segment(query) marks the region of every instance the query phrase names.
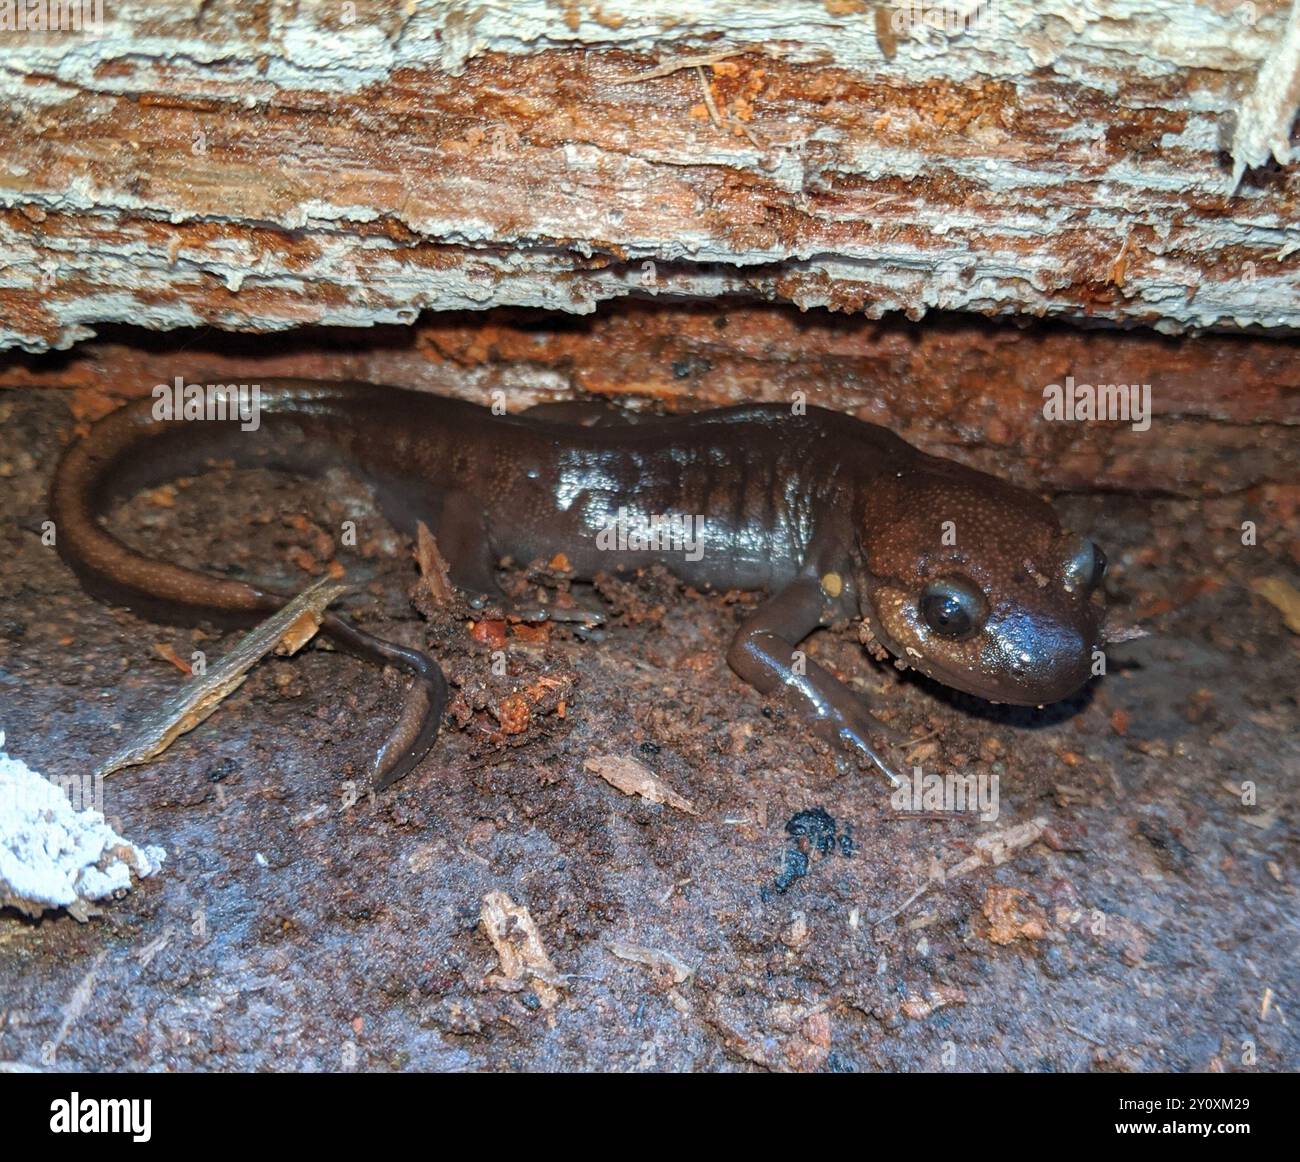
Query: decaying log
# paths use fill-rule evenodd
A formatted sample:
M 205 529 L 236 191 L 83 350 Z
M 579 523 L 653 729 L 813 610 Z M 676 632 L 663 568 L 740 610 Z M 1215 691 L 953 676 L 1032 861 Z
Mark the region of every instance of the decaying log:
M 73 391 L 75 413 L 85 419 L 182 375 L 187 382 L 252 383 L 274 375 L 357 379 L 425 389 L 489 404 L 503 397 L 511 409 L 578 394 L 656 402 L 670 411 L 756 400 L 792 402 L 800 392 L 808 404 L 832 407 L 890 427 L 928 451 L 953 456 L 1031 487 L 1072 490 L 1128 490 L 1203 497 L 1300 480 L 1300 440 L 1295 439 L 1300 370 L 1294 342 L 1248 336 L 1163 337 L 1143 330 L 1080 329 L 1051 323 L 1016 327 L 958 316 L 933 317 L 915 325 L 899 318 L 879 321 L 773 304 L 660 302 L 618 301 L 583 319 L 529 309 L 428 315 L 411 327 L 308 328 L 294 335 L 235 335 L 187 331 L 155 336 L 117 326 L 66 355 L 12 355 L 0 363 L 0 388 L 32 385 Z M 1145 431 L 1124 423 L 1045 422 L 1044 389 L 1071 376 L 1079 383 L 1150 384 L 1151 418 Z
M 749 0 L 703 4 L 674 0 L 451 2 L 356 0 L 113 0 L 92 32 L 0 32 L 0 345 L 33 351 L 69 346 L 108 321 L 260 331 L 413 322 L 421 310 L 527 306 L 588 313 L 604 300 L 637 295 L 746 296 L 868 315 L 952 310 L 1110 320 L 1167 329 L 1300 326 L 1298 178 L 1274 158 L 1289 159 L 1286 121 L 1295 48 L 1286 0 L 952 0 Z

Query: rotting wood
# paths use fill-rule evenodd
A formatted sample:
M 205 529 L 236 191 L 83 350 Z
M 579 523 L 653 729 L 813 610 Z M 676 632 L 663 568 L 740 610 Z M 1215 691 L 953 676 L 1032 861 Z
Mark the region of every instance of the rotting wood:
M 421 310 L 523 305 L 580 313 L 625 295 L 751 296 L 868 315 L 953 310 L 1139 322 L 1165 329 L 1300 326 L 1298 179 L 1274 161 L 1235 180 L 1230 149 L 1240 113 L 1266 64 L 1286 83 L 1288 0 L 1226 5 L 1208 0 L 993 0 L 983 3 L 752 0 L 703 6 L 680 0 L 606 0 L 602 5 L 456 2 L 270 4 L 256 20 L 234 1 L 124 0 L 107 6 L 99 35 L 0 33 L 0 119 L 7 140 L 0 172 L 0 345 L 34 351 L 71 345 L 107 321 L 244 330 L 413 322 Z M 1238 164 L 1286 152 L 1275 99 L 1262 123 L 1248 109 Z M 705 102 L 696 71 L 673 63 L 707 54 Z
M 680 410 L 760 400 L 824 405 L 888 427 L 928 451 L 960 459 L 1029 487 L 1053 490 L 1135 490 L 1193 496 L 1223 495 L 1262 485 L 1287 489 L 1300 479 L 1300 442 L 1295 439 L 1300 373 L 1294 342 L 1241 336 L 1163 337 L 1142 330 L 1079 329 L 1042 323 L 1019 328 L 953 316 L 913 324 L 897 319 L 879 322 L 767 304 L 623 302 L 583 319 L 531 311 L 458 312 L 431 316 L 410 327 L 305 330 L 293 338 L 185 332 L 157 337 L 125 328 L 55 358 L 12 353 L 0 362 L 0 387 L 34 385 L 73 390 L 73 416 L 88 420 L 181 374 L 189 382 L 254 383 L 271 376 L 356 379 L 425 389 L 490 405 L 501 392 L 512 411 L 556 397 L 600 396 Z M 1043 390 L 1072 376 L 1078 383 L 1150 383 L 1152 421 L 1144 432 L 1124 423 L 1045 422 Z

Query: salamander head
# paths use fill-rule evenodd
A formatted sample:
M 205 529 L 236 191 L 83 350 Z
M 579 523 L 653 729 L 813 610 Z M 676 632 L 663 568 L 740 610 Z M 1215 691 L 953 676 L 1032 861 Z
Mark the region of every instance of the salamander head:
M 861 536 L 866 571 L 859 584 L 866 630 L 903 662 L 948 685 L 996 702 L 1038 706 L 1066 698 L 1090 678 L 1093 651 L 1101 647 L 1105 556 L 1092 542 L 1063 530 L 1049 504 L 1029 492 L 957 464 L 924 456 L 889 479 L 870 505 L 872 514 Z

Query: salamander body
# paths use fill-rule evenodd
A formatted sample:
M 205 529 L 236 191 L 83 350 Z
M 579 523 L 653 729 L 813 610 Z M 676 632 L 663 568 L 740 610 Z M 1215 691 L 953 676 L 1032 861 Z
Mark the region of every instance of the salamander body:
M 784 696 L 894 778 L 870 740 L 882 730 L 858 696 L 797 649 L 816 627 L 861 617 L 864 635 L 903 662 L 948 685 L 990 700 L 1035 705 L 1063 699 L 1085 684 L 1101 641 L 1103 554 L 1092 542 L 1063 530 L 1051 506 L 1035 495 L 991 476 L 917 450 L 887 430 L 832 411 L 766 403 L 642 421 L 599 405 L 556 404 L 511 416 L 422 392 L 358 383 L 279 380 L 261 383 L 257 430 L 230 420 L 159 419 L 149 398 L 107 415 L 67 450 L 55 474 L 50 500 L 59 550 L 92 593 L 146 612 L 191 621 L 215 615 L 253 621 L 281 607 L 287 596 L 241 581 L 218 578 L 148 557 L 109 535 L 98 520 L 118 497 L 200 469 L 210 459 L 312 474 L 340 464 L 370 483 L 387 518 L 409 534 L 421 520 L 434 532 L 454 582 L 477 601 L 507 605 L 494 577 L 501 559 L 525 562 L 564 553 L 577 579 L 660 562 L 694 587 L 765 590 L 770 596 L 739 628 L 727 654 L 732 669 L 763 694 Z M 398 729 L 376 752 L 371 775 L 381 787 L 414 767 L 435 739 L 447 696 L 441 669 L 428 654 L 379 639 L 332 613 L 321 629 L 346 649 L 409 672 L 414 679 Z

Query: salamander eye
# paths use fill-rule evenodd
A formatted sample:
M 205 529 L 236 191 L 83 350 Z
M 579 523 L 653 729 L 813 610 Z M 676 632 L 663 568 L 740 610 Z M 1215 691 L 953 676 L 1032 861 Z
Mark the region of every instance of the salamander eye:
M 959 640 L 970 636 L 982 626 L 987 614 L 987 604 L 981 591 L 970 582 L 960 578 L 944 578 L 929 583 L 922 592 L 919 604 L 921 616 L 932 631 L 942 637 L 952 640 Z
M 1075 539 L 1070 546 L 1070 553 L 1065 562 L 1063 573 L 1066 589 L 1073 592 L 1080 589 L 1090 592 L 1098 586 L 1104 577 L 1108 561 L 1103 551 L 1091 541 L 1081 537 Z

